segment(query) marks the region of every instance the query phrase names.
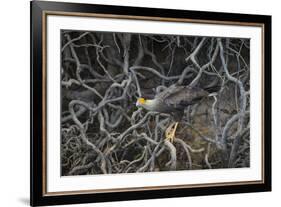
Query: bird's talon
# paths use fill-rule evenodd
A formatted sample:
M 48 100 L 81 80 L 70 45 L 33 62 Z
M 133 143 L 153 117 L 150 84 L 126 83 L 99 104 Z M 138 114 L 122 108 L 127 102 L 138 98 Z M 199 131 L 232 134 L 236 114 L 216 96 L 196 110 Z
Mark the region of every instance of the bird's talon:
M 172 124 L 166 129 L 165 134 L 166 140 L 172 143 L 173 143 L 175 137 L 175 133 L 178 125 L 178 122 Z

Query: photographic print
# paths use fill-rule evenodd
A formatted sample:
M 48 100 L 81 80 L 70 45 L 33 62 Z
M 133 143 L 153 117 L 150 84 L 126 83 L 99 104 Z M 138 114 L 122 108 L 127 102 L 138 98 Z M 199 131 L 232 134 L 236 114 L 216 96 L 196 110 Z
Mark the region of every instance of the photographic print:
M 173 35 L 109 32 L 70 30 L 61 30 L 61 176 L 111 174 L 153 172 L 191 170 L 207 170 L 226 168 L 250 168 L 250 53 L 251 47 L 249 38 Z

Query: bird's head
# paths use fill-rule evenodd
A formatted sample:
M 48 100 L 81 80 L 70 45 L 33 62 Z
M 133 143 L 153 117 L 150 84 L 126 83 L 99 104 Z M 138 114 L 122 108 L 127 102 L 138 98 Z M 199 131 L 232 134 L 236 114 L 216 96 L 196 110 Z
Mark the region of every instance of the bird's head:
M 141 97 L 142 98 L 138 98 L 136 104 L 137 107 L 141 107 L 147 110 L 152 111 L 157 111 L 157 109 L 159 106 L 158 101 L 155 99 L 148 99 Z
M 142 106 L 146 105 L 147 100 L 144 98 L 138 98 L 136 104 L 137 107 L 144 107 Z

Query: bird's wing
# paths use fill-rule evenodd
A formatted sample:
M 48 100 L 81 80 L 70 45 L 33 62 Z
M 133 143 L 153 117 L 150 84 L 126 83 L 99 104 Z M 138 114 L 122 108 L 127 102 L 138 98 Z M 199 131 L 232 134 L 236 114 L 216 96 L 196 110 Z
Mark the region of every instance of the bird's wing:
M 168 88 L 157 96 L 157 98 L 161 98 L 163 102 L 166 106 L 171 107 L 175 109 L 182 109 L 188 106 L 196 103 L 208 95 L 208 92 L 207 92 L 202 89 L 194 87 L 184 86 L 173 86 Z

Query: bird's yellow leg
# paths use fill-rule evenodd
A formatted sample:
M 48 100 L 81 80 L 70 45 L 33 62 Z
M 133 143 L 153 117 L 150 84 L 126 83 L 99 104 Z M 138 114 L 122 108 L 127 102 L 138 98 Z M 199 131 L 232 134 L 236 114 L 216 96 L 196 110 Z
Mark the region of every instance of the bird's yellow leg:
M 169 142 L 173 143 L 175 137 L 175 133 L 178 125 L 178 122 L 174 122 L 176 123 L 173 123 L 166 129 L 165 134 L 166 140 L 171 141 Z

